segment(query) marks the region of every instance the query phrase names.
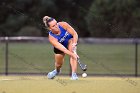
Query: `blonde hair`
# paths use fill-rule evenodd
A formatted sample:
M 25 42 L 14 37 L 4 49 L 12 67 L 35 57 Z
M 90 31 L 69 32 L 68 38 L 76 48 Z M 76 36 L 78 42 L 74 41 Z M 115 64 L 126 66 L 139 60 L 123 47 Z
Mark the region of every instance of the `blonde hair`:
M 46 27 L 49 27 L 49 24 L 47 24 L 55 18 L 53 18 L 48 16 L 44 16 L 43 19 L 43 21 Z

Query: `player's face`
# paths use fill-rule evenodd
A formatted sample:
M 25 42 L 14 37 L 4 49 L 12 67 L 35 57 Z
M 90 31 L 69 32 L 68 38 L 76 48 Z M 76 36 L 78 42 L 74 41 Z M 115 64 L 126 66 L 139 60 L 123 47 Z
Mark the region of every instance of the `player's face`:
M 49 22 L 49 26 L 50 30 L 54 33 L 58 33 L 59 31 L 59 29 L 57 21 L 54 19 L 53 21 Z

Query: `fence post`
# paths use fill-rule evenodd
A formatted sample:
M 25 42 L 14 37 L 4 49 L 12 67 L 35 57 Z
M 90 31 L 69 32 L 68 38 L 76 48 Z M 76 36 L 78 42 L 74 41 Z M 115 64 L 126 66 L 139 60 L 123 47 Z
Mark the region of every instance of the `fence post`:
M 5 37 L 5 48 L 6 46 L 5 51 L 5 75 L 8 75 L 8 60 L 9 62 L 8 58 L 9 60 L 8 56 L 9 52 L 8 54 L 9 50 L 8 47 L 9 49 L 9 38 L 7 37 Z
M 135 45 L 135 77 L 139 76 L 138 75 L 138 42 L 136 40 Z

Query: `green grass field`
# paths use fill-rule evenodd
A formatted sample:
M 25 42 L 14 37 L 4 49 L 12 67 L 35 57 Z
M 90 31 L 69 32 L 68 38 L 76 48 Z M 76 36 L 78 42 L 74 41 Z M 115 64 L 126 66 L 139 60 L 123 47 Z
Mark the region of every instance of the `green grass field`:
M 86 78 L 82 78 L 81 75 L 82 72 L 78 66 L 78 70 L 79 80 L 75 81 L 70 80 L 70 77 L 59 76 L 58 76 L 53 80 L 48 80 L 45 75 L 35 76 L 29 74 L 27 75 L 19 75 L 15 76 L 13 75 L 5 76 L 1 75 L 0 78 L 0 93 L 140 93 L 140 78 L 128 77 L 123 77 L 119 75 L 134 75 L 135 73 L 135 46 L 130 44 L 124 45 L 126 44 L 118 44 L 120 45 L 112 44 L 79 44 L 78 47 L 78 53 L 81 59 L 84 63 L 88 65 L 88 69 L 86 73 L 89 74 L 87 75 L 92 74 L 93 76 L 89 76 Z M 46 43 L 10 43 L 9 46 L 9 61 L 8 72 L 11 73 L 43 73 L 47 74 L 50 71 L 54 69 L 54 58 L 52 48 L 50 44 Z M 1 43 L 0 48 L 0 73 L 4 73 L 5 71 L 5 45 Z M 69 74 L 69 65 L 68 56 L 66 56 L 64 66 L 63 64 L 62 70 L 62 74 Z M 138 73 L 140 76 L 140 61 L 138 61 Z M 98 77 L 94 75 L 96 75 L 96 74 L 105 75 L 107 76 Z M 108 73 L 110 75 L 116 75 L 113 77 L 107 77 Z M 140 56 L 140 45 L 138 52 Z M 140 58 L 138 55 L 138 60 L 140 60 Z
M 140 93 L 140 78 L 124 77 L 91 77 L 83 78 L 79 77 L 79 80 L 75 81 L 70 80 L 70 78 L 68 77 L 59 76 L 57 77 L 53 80 L 49 80 L 45 77 L 47 76 L 0 76 L 0 93 Z
M 84 63 L 88 65 L 88 68 L 87 73 L 90 74 L 103 74 L 118 75 L 116 74 L 123 75 L 127 75 L 125 74 L 134 75 L 135 73 L 135 46 L 131 44 L 79 44 L 78 47 L 78 53 L 81 59 Z M 47 73 L 52 70 L 54 69 L 54 58 L 52 49 L 53 49 L 51 45 L 48 43 L 10 43 L 9 46 L 9 73 Z M 4 73 L 5 71 L 5 46 L 6 45 L 2 44 L 0 46 L 0 73 Z M 68 56 L 66 56 L 64 66 L 63 64 L 62 70 L 62 74 L 69 74 L 69 63 Z M 140 58 L 138 55 L 138 67 L 140 67 Z M 82 73 L 82 72 L 78 66 L 78 73 Z M 138 68 L 138 72 L 140 76 L 140 68 Z M 138 52 L 140 56 L 140 45 Z

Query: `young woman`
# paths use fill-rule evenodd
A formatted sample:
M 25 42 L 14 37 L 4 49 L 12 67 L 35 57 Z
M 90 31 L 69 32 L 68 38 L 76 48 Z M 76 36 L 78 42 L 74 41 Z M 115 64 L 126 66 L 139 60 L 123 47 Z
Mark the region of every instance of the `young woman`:
M 77 73 L 76 75 L 77 65 L 77 59 L 79 56 L 73 51 L 76 51 L 76 47 L 78 39 L 78 37 L 77 33 L 68 23 L 64 22 L 58 22 L 53 18 L 48 16 L 44 16 L 46 17 L 43 17 L 43 21 L 46 27 L 50 30 L 49 32 L 49 36 L 48 36 L 50 43 L 54 46 L 55 60 L 55 70 L 52 71 L 48 73 L 47 77 L 50 79 L 52 79 L 57 75 L 58 75 L 60 71 L 60 67 L 61 68 L 64 61 L 64 57 L 66 53 L 67 54 L 70 56 L 70 62 L 72 70 L 71 79 L 73 80 L 77 80 L 78 78 Z

